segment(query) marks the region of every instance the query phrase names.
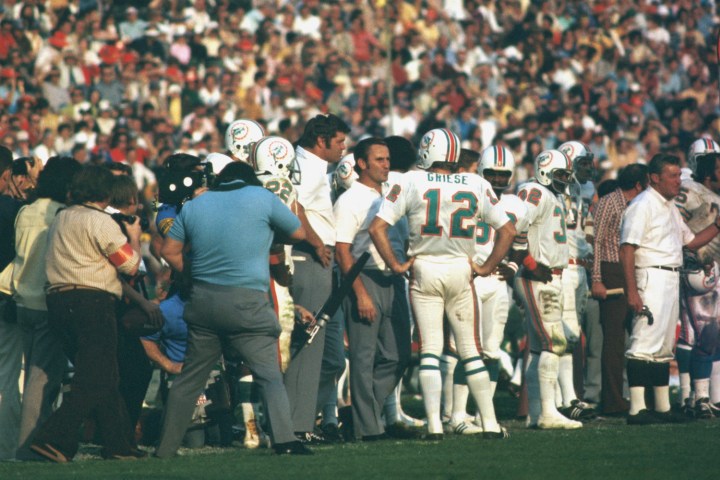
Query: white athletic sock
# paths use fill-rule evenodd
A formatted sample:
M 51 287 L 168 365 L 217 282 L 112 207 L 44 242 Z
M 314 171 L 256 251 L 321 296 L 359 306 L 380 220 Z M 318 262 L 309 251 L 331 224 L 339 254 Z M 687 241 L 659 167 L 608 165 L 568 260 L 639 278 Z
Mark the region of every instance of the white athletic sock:
M 708 398 L 709 396 L 710 378 L 704 378 L 702 379 L 698 379 L 693 381 L 695 393 L 695 400 L 703 398 Z
M 442 414 L 443 418 L 451 418 L 453 411 L 453 405 L 454 373 L 458 360 L 455 356 L 445 354 L 441 356 L 440 366 L 442 377 Z
M 710 399 L 712 403 L 720 403 L 720 361 L 713 362 L 711 377 L 710 386 Z
M 451 420 L 455 425 L 461 422 L 464 422 L 467 416 L 467 402 L 469 395 L 469 389 L 467 385 L 455 384 L 453 386 L 453 394 L 452 398 L 453 402 Z
M 635 387 L 630 387 L 630 404 L 629 415 L 635 415 L 640 411 L 646 409 L 645 396 L 645 387 L 637 386 Z
M 544 351 L 540 354 L 538 363 L 539 383 L 541 414 L 547 416 L 551 416 L 560 415 L 556 407 L 556 393 L 559 363 L 559 356 L 551 352 Z
M 679 373 L 680 389 L 680 393 L 681 405 L 685 403 L 685 400 L 690 398 L 692 391 L 691 379 L 689 373 Z
M 530 352 L 526 368 L 525 381 L 528 393 L 528 425 L 536 425 L 541 411 L 539 380 L 539 372 L 538 368 L 539 364 L 539 355 Z
M 485 365 L 481 358 L 477 358 L 466 362 L 464 365 L 468 386 L 478 407 L 483 426 L 484 432 L 495 432 L 499 431 L 499 426 L 496 419 L 490 384 L 489 374 Z
M 562 396 L 562 405 L 568 407 L 573 400 L 577 399 L 574 386 L 573 371 L 573 357 L 572 352 L 568 354 L 565 354 L 559 357 L 559 364 L 558 381 Z
M 669 386 L 665 385 L 666 386 L 654 386 L 654 395 L 655 411 L 662 413 L 669 412 L 671 407 L 670 405 Z
M 443 434 L 442 423 L 440 417 L 440 408 L 442 389 L 442 381 L 439 364 L 439 358 L 433 355 L 422 355 L 420 365 L 419 378 L 423 394 L 423 398 L 428 424 L 428 432 L 432 434 Z

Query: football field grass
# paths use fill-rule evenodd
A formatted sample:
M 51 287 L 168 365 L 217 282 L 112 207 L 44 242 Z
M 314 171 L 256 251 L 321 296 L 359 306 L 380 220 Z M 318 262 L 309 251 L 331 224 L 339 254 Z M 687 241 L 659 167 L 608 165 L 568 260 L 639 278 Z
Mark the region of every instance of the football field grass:
M 136 461 L 102 461 L 97 455 L 99 447 L 84 447 L 73 463 L 61 465 L 41 462 L 0 463 L 0 479 L 27 479 L 36 480 L 49 478 L 86 479 L 314 479 L 344 480 L 349 479 L 550 479 L 554 480 L 577 479 L 715 479 L 720 472 L 720 419 L 673 425 L 626 426 L 623 418 L 597 420 L 576 431 L 547 431 L 527 430 L 521 421 L 510 419 L 513 399 L 503 398 L 498 409 L 499 416 L 510 431 L 511 438 L 503 441 L 487 440 L 470 436 L 448 436 L 441 442 L 413 441 L 384 441 L 369 443 L 348 443 L 331 446 L 314 447 L 315 455 L 304 457 L 277 457 L 266 449 L 250 451 L 241 448 L 185 450 L 177 458 L 161 460 L 152 458 Z

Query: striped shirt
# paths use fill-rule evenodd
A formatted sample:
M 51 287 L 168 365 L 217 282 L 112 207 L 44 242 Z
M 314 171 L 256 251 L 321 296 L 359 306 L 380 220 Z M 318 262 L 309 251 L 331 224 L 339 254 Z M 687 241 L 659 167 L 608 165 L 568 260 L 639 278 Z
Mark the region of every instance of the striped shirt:
M 46 269 L 49 285 L 53 287 L 65 285 L 77 285 L 104 290 L 120 298 L 122 294 L 122 287 L 117 273 L 134 273 L 140 261 L 140 255 L 129 247 L 125 236 L 110 215 L 95 207 L 87 207 L 76 205 L 60 211 L 52 225 L 48 234 L 49 239 L 46 260 Z
M 594 241 L 594 261 L 592 271 L 592 282 L 601 282 L 601 262 L 619 263 L 620 232 L 621 222 L 628 203 L 621 189 L 617 188 L 616 190 L 602 197 L 597 204 L 594 217 L 594 230 L 595 234 Z

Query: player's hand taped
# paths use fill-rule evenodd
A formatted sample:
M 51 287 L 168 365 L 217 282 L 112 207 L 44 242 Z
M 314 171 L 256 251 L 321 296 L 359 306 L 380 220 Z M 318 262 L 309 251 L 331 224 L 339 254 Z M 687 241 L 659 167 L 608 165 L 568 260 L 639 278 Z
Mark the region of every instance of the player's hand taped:
M 525 278 L 532 280 L 539 281 L 543 283 L 549 283 L 552 279 L 552 270 L 547 266 L 541 263 L 537 262 L 537 266 L 534 270 L 530 270 L 524 267 L 522 275 L 524 279 Z

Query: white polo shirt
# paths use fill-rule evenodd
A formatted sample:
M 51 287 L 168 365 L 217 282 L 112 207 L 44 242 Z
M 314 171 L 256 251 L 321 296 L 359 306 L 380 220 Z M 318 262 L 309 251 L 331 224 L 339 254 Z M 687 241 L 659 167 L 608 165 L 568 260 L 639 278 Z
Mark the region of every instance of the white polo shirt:
M 327 173 L 328 163 L 316 155 L 298 146 L 296 150 L 296 160 L 301 172 L 301 183 L 296 186 L 298 201 L 305 209 L 305 213 L 311 226 L 326 245 L 335 246 L 335 222 L 331 197 L 331 189 Z
M 638 247 L 635 252 L 635 265 L 640 268 L 654 266 L 679 267 L 683 264 L 682 247 L 692 241 L 695 236 L 683 221 L 674 199 L 668 200 L 650 186 L 633 200 L 624 213 L 621 228 L 621 244 L 631 244 Z
M 357 259 L 367 250 L 371 255 L 365 267 L 367 269 L 386 270 L 386 266 L 378 252 L 369 235 L 368 230 L 370 224 L 378 213 L 383 196 L 388 192 L 387 184 L 383 185 L 383 195 L 376 190 L 357 181 L 337 199 L 334 208 L 336 223 L 336 242 L 352 244 L 351 251 L 353 258 Z

